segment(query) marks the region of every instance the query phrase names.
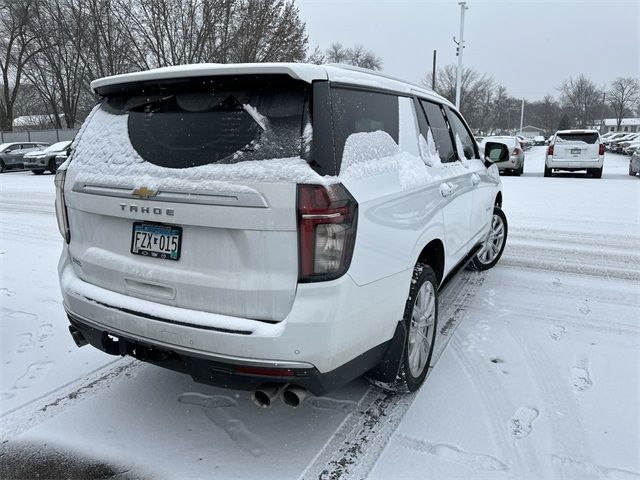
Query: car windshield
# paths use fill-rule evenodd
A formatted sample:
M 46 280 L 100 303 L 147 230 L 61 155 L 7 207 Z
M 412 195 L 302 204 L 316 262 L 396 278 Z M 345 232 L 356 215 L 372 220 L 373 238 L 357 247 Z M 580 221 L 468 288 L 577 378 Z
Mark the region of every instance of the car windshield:
M 556 136 L 555 143 L 560 144 L 593 144 L 597 143 L 598 139 L 598 134 L 594 132 L 574 132 L 570 133 L 558 133 Z
M 43 153 L 48 153 L 52 152 L 61 151 L 65 149 L 69 146 L 71 142 L 69 141 L 63 141 L 54 144 L 46 148 Z
M 110 95 L 101 107 L 106 112 L 119 115 L 128 115 L 128 136 L 133 147 L 144 160 L 159 166 L 171 168 L 186 168 L 210 164 L 231 164 L 249 160 L 283 159 L 302 156 L 302 135 L 308 119 L 307 114 L 308 102 L 306 85 L 289 79 L 261 76 L 259 82 L 254 78 L 234 78 L 233 82 L 215 78 L 157 86 L 145 87 L 144 91 Z
M 496 142 L 504 144 L 508 146 L 509 147 L 515 147 L 517 142 L 516 138 L 512 137 L 501 137 L 497 136 L 495 137 L 486 137 L 482 142 L 482 146 L 483 146 L 488 142 Z
M 3 143 L 1 144 L 0 145 L 0 152 L 2 152 L 9 147 L 10 147 L 15 144 L 11 143 Z

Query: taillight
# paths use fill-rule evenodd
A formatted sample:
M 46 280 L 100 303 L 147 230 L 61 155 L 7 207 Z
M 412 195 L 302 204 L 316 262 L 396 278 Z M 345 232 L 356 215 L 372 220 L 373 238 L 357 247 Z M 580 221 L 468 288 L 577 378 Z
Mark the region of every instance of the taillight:
M 604 155 L 605 153 L 605 145 L 601 143 L 599 145 L 599 150 L 598 154 L 600 155 Z
M 548 146 L 547 155 L 552 156 L 554 152 L 554 145 L 552 144 Z
M 515 147 L 517 148 L 514 148 L 512 155 L 515 156 L 515 155 L 519 155 L 522 151 L 519 147 Z
M 298 233 L 299 249 L 299 282 L 308 282 L 332 280 L 341 276 L 348 270 L 352 257 L 356 233 L 357 211 L 357 203 L 342 184 L 337 184 L 328 186 L 301 184 L 297 188 Z
M 64 188 L 66 177 L 66 168 L 59 168 L 56 172 L 54 181 L 56 193 L 55 204 L 55 208 L 58 226 L 60 232 L 67 244 L 70 242 L 70 232 L 64 194 Z

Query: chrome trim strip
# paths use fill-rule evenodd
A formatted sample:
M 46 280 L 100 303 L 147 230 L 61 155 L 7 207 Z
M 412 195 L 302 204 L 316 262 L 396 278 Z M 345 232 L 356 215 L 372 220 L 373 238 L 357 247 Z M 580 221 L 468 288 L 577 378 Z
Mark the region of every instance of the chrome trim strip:
M 205 352 L 187 347 L 172 344 L 154 339 L 139 336 L 105 325 L 72 312 L 66 305 L 63 305 L 68 316 L 79 322 L 84 323 L 94 328 L 127 338 L 162 347 L 172 350 L 178 353 L 182 352 L 187 355 L 209 360 L 248 366 L 276 368 L 307 369 L 311 369 L 315 368 L 312 364 L 303 362 L 281 361 L 247 358 L 221 354 Z
M 304 219 L 331 219 L 340 217 L 343 215 L 340 213 L 334 213 L 330 214 L 303 214 L 302 217 Z
M 131 199 L 138 201 L 155 201 L 192 204 L 214 205 L 261 208 L 269 208 L 266 199 L 258 192 L 231 192 L 227 194 L 215 193 L 199 190 L 186 192 L 174 191 L 160 191 L 152 197 L 146 198 L 141 198 L 133 194 L 134 189 L 130 188 L 117 187 L 102 185 L 95 185 L 79 183 L 75 183 L 72 189 L 73 192 L 79 193 Z

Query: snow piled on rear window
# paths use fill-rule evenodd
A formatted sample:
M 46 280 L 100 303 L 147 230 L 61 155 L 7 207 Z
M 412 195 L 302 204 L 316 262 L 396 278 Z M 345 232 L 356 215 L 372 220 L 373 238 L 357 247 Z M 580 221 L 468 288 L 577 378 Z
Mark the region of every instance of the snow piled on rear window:
M 321 176 L 314 171 L 305 160 L 298 157 L 278 159 L 240 162 L 235 164 L 213 164 L 181 169 L 173 169 L 157 166 L 145 161 L 135 150 L 128 137 L 128 116 L 112 114 L 95 108 L 78 135 L 79 139 L 68 171 L 78 171 L 76 181 L 92 184 L 110 186 L 137 186 L 141 184 L 158 189 L 210 189 L 218 191 L 225 187 L 225 183 L 233 180 L 240 181 L 275 183 L 303 183 L 330 184 L 338 181 L 335 177 Z M 227 189 L 238 191 L 238 185 L 227 185 Z

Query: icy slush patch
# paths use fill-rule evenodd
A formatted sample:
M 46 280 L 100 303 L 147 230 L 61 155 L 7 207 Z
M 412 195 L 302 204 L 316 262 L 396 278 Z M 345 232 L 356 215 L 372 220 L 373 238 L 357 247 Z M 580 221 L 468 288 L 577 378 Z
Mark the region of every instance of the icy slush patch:
M 508 425 L 511 435 L 518 439 L 526 437 L 532 432 L 532 422 L 539 416 L 539 412 L 536 408 L 525 406 L 518 408 L 518 409 L 510 420 Z
M 492 456 L 479 453 L 467 452 L 453 445 L 441 444 L 434 444 L 424 440 L 398 434 L 396 437 L 399 444 L 407 448 L 439 457 L 445 460 L 457 463 L 462 464 L 473 470 L 492 471 L 507 471 L 509 466 Z

